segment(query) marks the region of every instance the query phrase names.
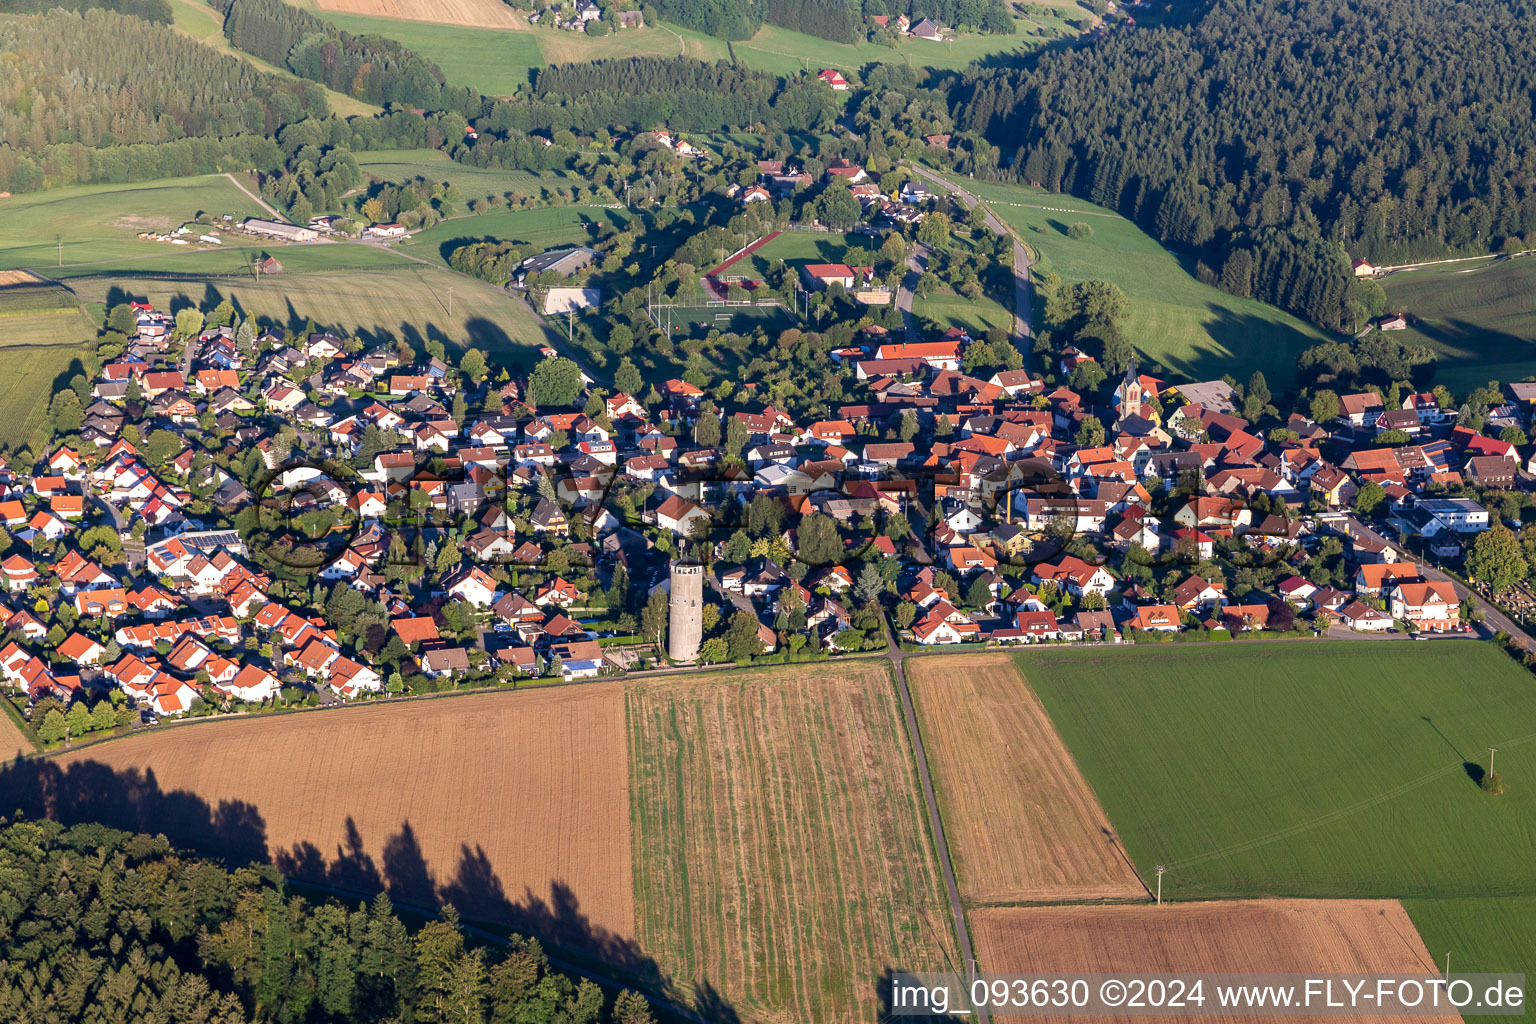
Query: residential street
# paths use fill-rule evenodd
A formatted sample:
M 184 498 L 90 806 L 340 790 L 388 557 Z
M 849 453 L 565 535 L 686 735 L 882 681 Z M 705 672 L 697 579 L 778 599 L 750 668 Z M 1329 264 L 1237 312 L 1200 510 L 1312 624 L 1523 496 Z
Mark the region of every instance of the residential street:
M 994 233 L 1014 238 L 1015 315 L 1014 320 L 1014 335 L 1024 356 L 1027 368 L 1032 336 L 1032 287 L 1029 274 L 1031 266 L 1027 250 L 1000 219 L 988 209 L 985 223 Z M 976 196 L 932 171 L 912 163 L 910 168 L 921 178 L 957 196 L 968 205 L 973 206 L 979 202 Z
M 896 300 L 898 308 L 902 314 L 907 336 L 909 340 L 918 338 L 917 324 L 913 309 L 915 290 L 919 278 L 926 271 L 931 250 L 920 242 L 913 253 L 908 256 L 906 263 L 908 270 L 898 290 Z

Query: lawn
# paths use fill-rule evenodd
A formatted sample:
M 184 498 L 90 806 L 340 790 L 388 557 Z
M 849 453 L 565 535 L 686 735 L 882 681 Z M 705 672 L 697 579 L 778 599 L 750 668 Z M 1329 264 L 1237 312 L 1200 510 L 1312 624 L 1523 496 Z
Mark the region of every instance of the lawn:
M 327 246 L 275 250 L 287 269 L 283 274 L 263 276 L 258 285 L 249 275 L 213 275 L 166 278 L 99 277 L 75 282 L 76 292 L 99 308 L 128 296 L 174 310 L 193 303 L 206 308 L 228 297 L 246 316 L 292 329 L 301 327 L 309 316 L 319 324 L 372 341 L 407 340 L 420 349 L 426 340 L 441 339 L 450 349 L 480 347 L 498 364 L 524 368 L 536 358 L 536 348 L 549 342 L 544 326 L 518 299 L 485 285 L 442 270 L 411 263 L 389 269 L 295 271 L 289 253 L 311 253 Z
M 1006 62 L 1032 51 L 1051 36 L 1072 31 L 1062 24 L 1060 31 L 1042 30 L 1031 21 L 1016 18 L 1014 35 L 963 34 L 952 42 L 942 43 L 919 39 L 901 39 L 894 48 L 862 39 L 852 44 L 832 42 L 779 26 L 765 25 L 749 40 L 731 44 L 737 60 L 751 68 L 785 76 L 831 68 L 850 73 L 874 63 L 909 63 L 914 66 L 957 70 L 983 58 L 994 58 L 994 62 Z M 1061 24 L 1048 18 L 1050 25 Z
M 1392 334 L 1393 339 L 1407 343 L 1428 345 L 1440 355 L 1435 380 L 1462 394 L 1491 380 L 1508 383 L 1536 374 L 1536 258 L 1494 260 L 1468 271 L 1466 264 L 1390 274 L 1383 281 L 1390 311 L 1403 313 L 1409 319 L 1410 329 Z
M 913 311 L 916 316 L 934 321 L 943 329 L 954 327 L 966 328 L 973 337 L 980 337 L 988 328 L 995 327 L 1008 331 L 1012 328 L 1012 314 L 997 301 L 985 295 L 977 300 L 969 299 L 945 288 L 936 291 L 927 298 L 914 297 Z
M 167 256 L 187 256 L 185 252 L 168 244 L 137 239 L 138 231 L 173 229 L 202 212 L 216 215 L 231 214 L 236 220 L 265 215 L 259 206 L 223 175 L 208 175 L 121 185 L 75 186 L 0 198 L 0 270 L 32 266 L 54 278 L 89 263 L 146 261 L 150 263 Z
M 882 660 L 632 682 L 627 692 L 631 766 L 630 782 L 637 935 L 640 945 L 679 986 L 710 984 L 744 1021 L 868 1021 L 878 1017 L 878 980 L 886 969 L 957 970 L 952 934 L 908 743 L 887 666 Z
M 870 255 L 859 254 L 852 259 L 853 263 L 867 264 L 881 243 L 882 236 L 805 231 L 786 231 L 753 252 L 746 264 L 738 263 L 731 268 L 732 273 L 749 273 L 760 279 L 766 276 L 773 263 L 782 260 L 795 267 L 808 263 L 836 263 L 849 262 L 848 249 L 871 249 Z
M 454 218 L 417 233 L 409 240 L 395 245 L 400 251 L 422 258 L 446 260 L 455 248 L 478 241 L 507 241 L 519 243 L 529 255 L 560 246 L 586 244 L 592 241 L 599 226 L 621 227 L 628 222 L 630 214 L 622 209 L 569 206 L 495 212 L 483 215 Z
M 1214 379 L 1227 372 L 1245 381 L 1255 368 L 1261 370 L 1276 391 L 1290 388 L 1300 352 L 1325 338 L 1318 329 L 1278 309 L 1255 300 L 1237 298 L 1196 280 L 1181 261 L 1127 219 L 1073 197 L 1021 186 L 968 182 L 966 187 L 985 201 L 1042 259 L 1035 273 L 1056 272 L 1064 282 L 1098 279 L 1114 283 L 1126 293 L 1130 307 L 1125 330 L 1148 365 L 1155 362 L 1174 375 L 1195 380 Z M 1067 229 L 1078 220 L 1090 225 L 1092 236 L 1079 240 L 1068 238 Z
M 1229 896 L 1402 897 L 1441 900 L 1536 896 L 1536 689 L 1528 673 L 1490 644 L 1473 641 L 1228 644 L 1020 654 L 1017 659 L 1105 808 L 1143 877 L 1166 864 L 1165 897 L 1197 900 Z M 1489 745 L 1498 747 L 1497 767 L 1507 782 L 1506 796 L 1484 795 L 1470 776 L 1487 767 Z M 1441 908 L 1442 930 L 1472 927 L 1477 919 Z

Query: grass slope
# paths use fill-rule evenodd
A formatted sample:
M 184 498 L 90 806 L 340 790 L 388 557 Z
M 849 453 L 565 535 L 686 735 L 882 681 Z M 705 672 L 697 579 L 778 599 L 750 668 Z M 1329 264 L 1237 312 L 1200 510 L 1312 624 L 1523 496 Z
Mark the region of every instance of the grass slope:
M 1196 280 L 1179 260 L 1131 222 L 1082 200 L 1023 186 L 968 182 L 965 186 L 980 197 L 1042 257 L 1037 273 L 1056 272 L 1064 282 L 1098 279 L 1116 283 L 1130 299 L 1126 331 L 1144 360 L 1156 362 L 1175 374 L 1197 380 L 1213 379 L 1230 372 L 1245 382 L 1253 370 L 1260 369 L 1276 391 L 1291 386 L 1299 352 L 1325 338 L 1320 331 L 1285 312 L 1255 300 L 1237 298 Z M 1068 238 L 1067 227 L 1079 220 L 1089 224 L 1094 233 L 1082 241 Z
M 12 447 L 35 442 L 55 386 L 86 370 L 92 351 L 88 340 L 96 335 L 95 323 L 87 317 L 77 297 L 67 287 L 39 281 L 35 283 L 7 283 L 0 287 L 0 406 L 6 413 L 0 420 L 0 445 Z
M 1424 643 L 1228 644 L 1019 655 L 1021 667 L 1051 714 L 1144 874 L 1160 862 L 1169 868 L 1166 888 L 1179 898 L 1268 895 L 1361 897 L 1535 895 L 1536 786 L 1513 782 L 1504 798 L 1487 798 L 1470 779 L 1463 760 L 1486 764 L 1488 744 L 1499 746 L 1499 769 L 1508 780 L 1529 780 L 1536 765 L 1536 692 L 1527 673 L 1493 646 L 1468 640 Z
M 523 29 L 476 27 L 336 12 L 312 7 L 313 13 L 350 33 L 378 35 L 397 40 L 438 65 L 450 83 L 471 87 L 491 96 L 505 96 L 532 82 L 532 71 L 545 65 L 647 56 L 688 56 L 707 61 L 730 59 L 726 42 L 670 24 L 619 31 L 600 38 L 546 28 Z
M 1435 379 L 1460 394 L 1493 380 L 1510 383 L 1536 373 L 1536 259 L 1527 257 L 1489 262 L 1468 270 L 1466 264 L 1390 274 L 1383 282 L 1390 310 L 1405 313 L 1411 328 L 1393 335 L 1395 340 L 1428 345 L 1440 355 Z

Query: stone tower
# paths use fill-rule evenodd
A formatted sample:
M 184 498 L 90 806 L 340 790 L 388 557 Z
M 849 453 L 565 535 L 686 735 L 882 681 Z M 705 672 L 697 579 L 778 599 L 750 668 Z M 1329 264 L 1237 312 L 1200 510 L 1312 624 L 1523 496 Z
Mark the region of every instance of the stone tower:
M 696 660 L 702 640 L 702 603 L 704 566 L 696 562 L 678 559 L 669 564 L 670 582 L 668 635 L 668 655 L 672 661 L 685 663 Z

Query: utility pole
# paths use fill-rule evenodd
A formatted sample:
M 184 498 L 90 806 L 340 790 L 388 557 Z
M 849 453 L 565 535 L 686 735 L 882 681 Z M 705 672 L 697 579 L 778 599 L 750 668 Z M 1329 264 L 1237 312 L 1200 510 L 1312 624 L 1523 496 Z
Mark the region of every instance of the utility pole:
M 1489 746 L 1490 755 L 1489 774 L 1490 776 L 1494 775 L 1494 756 L 1496 753 L 1497 748 Z
M 1451 951 L 1447 951 L 1446 957 L 1445 980 L 1449 982 L 1450 975 Z
M 1166 869 L 1163 864 L 1156 865 L 1157 883 L 1156 903 L 1160 906 L 1161 902 L 1162 879 Z
M 451 319 L 453 315 L 452 308 L 452 301 L 453 289 L 450 285 L 447 290 L 448 294 L 448 315 Z
M 56 234 L 56 242 L 58 246 L 58 266 L 62 268 L 62 243 L 61 234 Z

